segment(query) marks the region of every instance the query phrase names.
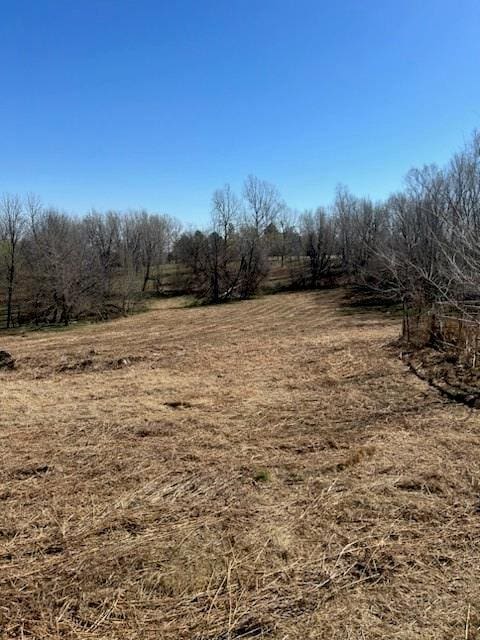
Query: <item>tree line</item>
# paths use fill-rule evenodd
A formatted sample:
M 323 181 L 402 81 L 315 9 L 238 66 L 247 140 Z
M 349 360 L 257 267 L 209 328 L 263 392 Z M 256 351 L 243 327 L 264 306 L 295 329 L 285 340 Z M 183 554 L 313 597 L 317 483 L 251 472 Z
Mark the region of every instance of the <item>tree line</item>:
M 317 287 L 334 279 L 359 283 L 402 303 L 407 313 L 446 300 L 460 308 L 462 301 L 479 295 L 480 275 L 480 134 L 476 133 L 444 168 L 431 165 L 409 171 L 402 189 L 381 202 L 353 195 L 345 186 L 338 187 L 332 204 L 299 213 L 287 206 L 276 186 L 254 176 L 248 176 L 239 195 L 228 185 L 213 192 L 210 224 L 207 229 L 186 229 L 174 218 L 145 211 L 90 213 L 80 218 L 41 205 L 37 198 L 5 195 L 0 204 L 0 307 L 4 308 L 4 327 L 27 323 L 66 323 L 81 317 L 105 318 L 130 311 L 141 302 L 145 292 L 162 292 L 161 265 L 182 265 L 176 272 L 176 289 L 212 303 L 253 296 L 265 281 L 273 265 L 282 271 L 284 283 L 291 288 Z
M 5 195 L 0 203 L 0 275 L 3 292 L 0 301 L 4 308 L 4 324 L 7 328 L 28 323 L 39 324 L 67 324 L 72 320 L 85 317 L 102 319 L 131 311 L 139 302 L 157 266 L 165 262 L 179 228 L 178 222 L 168 216 L 139 211 L 124 213 L 112 211 L 103 214 L 93 211 L 80 219 L 53 208 L 44 208 L 34 195 L 23 199 L 15 195 Z

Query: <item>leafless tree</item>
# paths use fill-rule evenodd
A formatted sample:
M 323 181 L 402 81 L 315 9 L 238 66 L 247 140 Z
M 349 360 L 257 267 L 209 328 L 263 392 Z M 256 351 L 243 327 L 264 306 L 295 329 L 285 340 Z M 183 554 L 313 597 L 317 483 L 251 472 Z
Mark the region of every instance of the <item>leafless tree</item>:
M 270 224 L 275 223 L 278 215 L 284 205 L 277 188 L 273 185 L 250 174 L 245 181 L 244 185 L 243 194 L 245 202 L 246 216 L 246 224 L 254 228 L 256 235 L 261 236 Z
M 301 216 L 300 225 L 300 231 L 303 243 L 305 255 L 309 258 L 309 285 L 314 288 L 318 286 L 321 277 L 329 273 L 335 253 L 336 243 L 336 238 L 335 219 L 327 215 L 327 213 L 324 208 L 319 208 L 314 212 L 306 212 Z
M 232 235 L 232 232 L 238 224 L 239 219 L 242 211 L 242 204 L 233 191 L 230 185 L 226 184 L 222 189 L 215 190 L 212 199 L 212 220 L 214 230 L 221 235 L 225 244 L 227 244 Z
M 12 324 L 13 306 L 14 294 L 17 278 L 18 247 L 22 237 L 25 228 L 26 218 L 23 204 L 20 198 L 15 195 L 4 195 L 1 200 L 0 205 L 0 237 L 3 247 L 3 257 L 6 273 L 6 286 L 7 290 L 6 301 L 6 327 L 10 328 Z

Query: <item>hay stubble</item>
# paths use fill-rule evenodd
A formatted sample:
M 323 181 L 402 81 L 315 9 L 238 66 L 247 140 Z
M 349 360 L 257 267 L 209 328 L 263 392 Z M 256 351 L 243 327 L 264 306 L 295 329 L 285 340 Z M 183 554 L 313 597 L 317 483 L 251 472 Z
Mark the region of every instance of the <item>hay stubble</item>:
M 2 462 L 0 480 L 0 628 L 4 638 L 189 638 L 216 640 L 232 638 L 478 638 L 480 585 L 480 413 L 446 401 L 408 371 L 385 345 L 398 334 L 398 322 L 384 315 L 340 313 L 338 291 L 278 295 L 227 306 L 187 308 L 178 300 L 161 301 L 148 313 L 102 325 L 79 327 L 66 332 L 6 337 L 1 346 L 17 357 L 17 370 L 0 373 L 0 433 Z

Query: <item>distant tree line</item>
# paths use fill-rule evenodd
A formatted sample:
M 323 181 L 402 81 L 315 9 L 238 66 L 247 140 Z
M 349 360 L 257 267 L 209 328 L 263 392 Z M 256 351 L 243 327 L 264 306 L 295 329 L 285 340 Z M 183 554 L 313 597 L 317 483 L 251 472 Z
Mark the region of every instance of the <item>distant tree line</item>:
M 209 232 L 194 232 L 181 235 L 176 246 L 185 263 L 190 265 L 193 282 L 205 297 L 214 300 L 236 295 L 241 297 L 251 295 L 272 265 L 268 258 L 276 257 L 289 268 L 290 285 L 316 287 L 334 276 L 345 282 L 360 284 L 402 303 L 409 310 L 425 308 L 440 302 L 460 305 L 464 311 L 463 301 L 480 298 L 480 134 L 475 132 L 468 144 L 443 168 L 432 165 L 410 171 L 406 176 L 404 189 L 377 203 L 368 198 L 354 196 L 345 186 L 339 186 L 332 205 L 297 214 L 287 207 L 274 187 L 253 177 L 247 178 L 241 199 L 237 198 L 228 186 L 214 193 L 212 226 Z
M 213 303 L 255 295 L 271 271 L 281 271 L 283 285 L 293 288 L 316 287 L 332 281 L 357 282 L 403 304 L 406 313 L 444 301 L 463 307 L 460 301 L 480 295 L 480 135 L 476 132 L 468 144 L 443 169 L 433 165 L 409 171 L 404 189 L 379 202 L 355 196 L 344 186 L 338 187 L 332 205 L 301 213 L 289 209 L 275 186 L 252 175 L 245 180 L 240 196 L 228 185 L 213 192 L 210 228 L 184 231 L 178 221 L 166 215 L 151 214 L 145 211 L 92 213 L 78 219 L 55 209 L 42 207 L 35 197 L 4 196 L 0 204 L 0 309 L 4 309 L 4 327 L 27 323 L 66 323 L 81 317 L 105 318 L 132 310 L 147 292 L 162 292 L 162 265 L 175 265 L 176 291 L 189 293 Z
M 66 325 L 72 320 L 85 317 L 102 319 L 131 311 L 139 302 L 149 282 L 157 271 L 158 266 L 166 261 L 179 228 L 178 222 L 168 216 L 139 211 L 124 213 L 111 211 L 104 214 L 92 212 L 82 218 L 70 216 L 56 209 L 42 207 L 37 198 L 30 196 L 23 200 L 17 196 L 5 195 L 0 202 L 0 281 L 3 291 L 0 301 L 0 311 L 3 305 L 4 326 L 9 327 L 28 323 L 39 324 L 62 323 Z

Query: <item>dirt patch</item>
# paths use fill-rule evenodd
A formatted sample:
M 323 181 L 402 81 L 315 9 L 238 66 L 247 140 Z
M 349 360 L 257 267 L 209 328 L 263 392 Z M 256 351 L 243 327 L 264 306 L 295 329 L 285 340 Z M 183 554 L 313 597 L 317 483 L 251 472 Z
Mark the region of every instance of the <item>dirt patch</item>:
M 23 468 L 18 469 L 14 471 L 13 476 L 16 479 L 24 480 L 33 477 L 38 477 L 42 476 L 51 471 L 51 467 L 45 464 Z
M 173 409 L 187 408 L 191 408 L 192 406 L 191 402 L 180 400 L 176 400 L 172 401 L 168 401 L 163 403 L 164 405 Z
M 72 356 L 65 356 L 62 362 L 55 367 L 55 371 L 61 373 L 67 372 L 74 373 L 82 373 L 86 371 L 93 371 L 97 372 L 112 369 L 120 369 L 128 367 L 142 360 L 141 356 L 126 356 L 111 358 L 106 358 L 96 354 L 85 358 L 74 355 Z
M 60 374 L 73 374 L 98 373 L 105 371 L 122 369 L 131 367 L 145 360 L 145 356 L 133 355 L 112 356 L 108 354 L 103 354 L 94 350 L 89 350 L 85 353 L 80 352 L 47 354 L 36 354 L 19 360 L 16 367 L 20 375 L 40 379 Z
M 0 350 L 0 369 L 13 369 L 15 366 L 15 360 L 11 354 L 6 351 Z

